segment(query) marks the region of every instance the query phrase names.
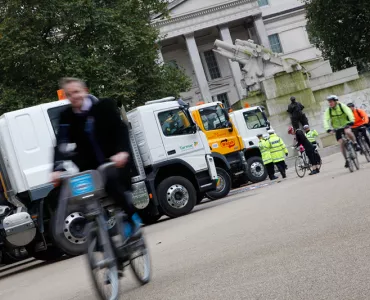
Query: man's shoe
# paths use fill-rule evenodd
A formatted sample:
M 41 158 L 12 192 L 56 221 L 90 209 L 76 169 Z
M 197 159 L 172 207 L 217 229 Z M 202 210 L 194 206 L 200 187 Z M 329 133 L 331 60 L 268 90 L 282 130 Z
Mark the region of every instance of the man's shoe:
M 346 168 L 349 168 L 349 164 L 347 160 L 344 167 Z
M 362 152 L 362 150 L 360 146 L 356 143 L 354 146 L 356 151 L 358 152 Z
M 279 178 L 275 176 L 270 179 L 271 180 L 275 180 Z
M 284 180 L 287 176 L 285 175 L 287 174 L 284 174 L 282 176 Z
M 309 175 L 314 175 L 318 173 L 317 170 L 314 170 L 310 172 Z

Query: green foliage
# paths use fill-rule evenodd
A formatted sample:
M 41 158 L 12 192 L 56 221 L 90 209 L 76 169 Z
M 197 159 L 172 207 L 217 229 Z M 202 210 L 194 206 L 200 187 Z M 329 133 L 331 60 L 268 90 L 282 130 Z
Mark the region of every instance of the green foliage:
M 369 68 L 370 58 L 370 0 L 302 0 L 306 5 L 308 23 L 307 28 L 312 41 L 322 51 L 325 58 L 329 59 L 335 69 L 342 69 L 356 65 L 361 70 Z
M 79 77 L 86 80 L 92 94 L 101 97 L 111 97 L 130 106 L 134 103 L 138 105 L 142 102 L 164 96 L 177 95 L 190 87 L 190 82 L 181 70 L 174 69 L 156 64 L 158 31 L 150 25 L 150 14 L 158 12 L 166 13 L 166 0 L 71 0 L 67 1 L 53 0 L 6 0 L 0 2 L 0 113 L 7 111 L 57 99 L 58 80 L 65 76 Z

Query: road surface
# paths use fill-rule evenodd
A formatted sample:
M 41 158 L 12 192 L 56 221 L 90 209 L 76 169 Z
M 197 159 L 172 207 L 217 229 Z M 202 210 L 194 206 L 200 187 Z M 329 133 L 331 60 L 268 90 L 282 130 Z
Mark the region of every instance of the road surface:
M 225 199 L 200 205 L 192 214 L 178 219 L 163 221 L 145 229 L 153 261 L 153 274 L 152 283 L 140 288 L 129 271 L 121 283 L 123 294 L 122 299 L 178 300 L 257 299 L 370 299 L 370 165 L 361 160 L 361 170 L 351 174 L 343 168 L 342 157 L 338 154 L 325 158 L 321 174 L 300 179 L 293 173 L 289 173 L 289 178 L 279 183 L 239 193 Z M 95 294 L 88 276 L 84 257 L 79 257 L 50 264 L 45 264 L 35 261 L 16 267 L 8 267 L 0 271 L 0 299 L 15 300 L 95 299 Z

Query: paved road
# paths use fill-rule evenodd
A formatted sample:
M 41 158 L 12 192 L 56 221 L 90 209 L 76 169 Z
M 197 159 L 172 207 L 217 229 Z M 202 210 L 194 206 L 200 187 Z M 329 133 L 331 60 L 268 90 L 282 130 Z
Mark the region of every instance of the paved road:
M 145 228 L 153 260 L 153 280 L 149 285 L 140 288 L 129 272 L 122 282 L 125 299 L 213 300 L 220 299 L 370 299 L 370 165 L 362 161 L 363 169 L 352 174 L 345 170 L 340 155 L 326 157 L 321 174 L 300 179 L 291 173 L 289 179 L 269 186 L 236 194 L 226 199 L 201 205 L 190 215 L 174 220 L 168 220 Z M 94 292 L 88 279 L 83 256 L 47 265 L 35 261 L 19 267 L 4 270 L 0 275 L 0 299 L 15 300 L 64 299 L 94 299 Z

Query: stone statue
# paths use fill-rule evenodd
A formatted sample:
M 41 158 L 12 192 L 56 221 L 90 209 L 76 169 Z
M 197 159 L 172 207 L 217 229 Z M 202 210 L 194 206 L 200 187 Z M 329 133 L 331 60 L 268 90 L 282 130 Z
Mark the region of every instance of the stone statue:
M 213 50 L 221 55 L 239 63 L 243 66 L 242 71 L 245 79 L 242 82 L 243 87 L 250 91 L 257 91 L 261 90 L 261 82 L 265 79 L 273 77 L 276 73 L 285 72 L 289 73 L 303 69 L 302 68 L 297 60 L 288 58 L 286 59 L 282 58 L 280 54 L 274 53 L 270 50 L 260 45 L 255 44 L 253 40 L 243 41 L 237 39 L 234 45 L 228 43 L 220 40 L 216 40 L 214 46 Z

